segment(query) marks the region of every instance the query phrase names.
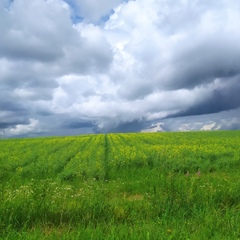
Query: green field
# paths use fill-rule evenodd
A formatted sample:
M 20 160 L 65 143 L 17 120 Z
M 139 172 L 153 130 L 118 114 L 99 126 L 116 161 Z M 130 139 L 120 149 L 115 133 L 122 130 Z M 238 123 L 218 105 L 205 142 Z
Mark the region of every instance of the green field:
M 100 239 L 104 240 L 113 239 L 157 239 L 217 239 L 240 239 L 240 131 L 216 131 L 212 132 L 150 133 L 82 135 L 77 137 L 56 137 L 28 139 L 6 139 L 0 141 L 0 239 Z

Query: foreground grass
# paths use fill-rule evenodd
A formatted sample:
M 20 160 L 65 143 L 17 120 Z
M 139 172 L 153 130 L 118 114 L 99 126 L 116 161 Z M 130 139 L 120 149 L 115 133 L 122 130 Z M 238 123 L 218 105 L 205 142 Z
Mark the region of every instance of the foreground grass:
M 149 134 L 137 134 L 95 135 L 77 138 L 57 138 L 25 140 L 11 140 L 0 142 L 1 150 L 1 175 L 0 239 L 240 239 L 240 180 L 239 176 L 240 156 L 239 148 L 240 138 L 239 131 L 231 132 Z

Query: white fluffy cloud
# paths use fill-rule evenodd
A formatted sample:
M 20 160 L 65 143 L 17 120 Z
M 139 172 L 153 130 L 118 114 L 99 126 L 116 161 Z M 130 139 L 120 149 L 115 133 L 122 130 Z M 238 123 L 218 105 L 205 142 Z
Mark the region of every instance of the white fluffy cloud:
M 80 133 L 84 127 L 85 131 L 130 131 L 141 130 L 142 126 L 158 119 L 187 117 L 191 119 L 193 115 L 204 115 L 205 121 L 212 121 L 211 113 L 218 114 L 219 121 L 226 119 L 224 112 L 231 110 L 235 111 L 231 125 L 236 127 L 235 120 L 239 119 L 240 63 L 240 33 L 239 29 L 240 15 L 240 2 L 236 0 L 222 0 L 217 2 L 213 0 L 195 1 L 185 0 L 175 1 L 155 0 L 115 1 L 55 0 L 36 0 L 27 3 L 23 0 L 5 0 L 0 3 L 0 80 L 0 128 L 9 129 L 9 134 L 20 134 L 33 132 L 38 125 L 38 132 L 66 134 L 74 129 Z M 170 122 L 168 131 L 175 125 Z
M 39 122 L 37 119 L 31 118 L 29 120 L 29 124 L 17 124 L 14 128 L 10 128 L 9 131 L 10 134 L 13 135 L 19 135 L 24 134 L 24 135 L 38 132 Z

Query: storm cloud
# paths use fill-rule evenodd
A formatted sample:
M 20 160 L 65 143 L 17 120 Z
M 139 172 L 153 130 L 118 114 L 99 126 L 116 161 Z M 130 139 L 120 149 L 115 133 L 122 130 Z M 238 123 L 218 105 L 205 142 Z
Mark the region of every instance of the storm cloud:
M 35 0 L 27 3 L 23 0 L 2 0 L 0 6 L 0 128 L 4 130 L 6 136 L 69 135 L 96 132 L 123 132 L 140 131 L 149 127 L 153 130 L 156 123 L 163 122 L 161 128 L 166 131 L 206 129 L 240 129 L 240 32 L 239 28 L 240 16 L 240 2 L 236 0 L 223 0 L 219 1 L 209 0 L 194 1 L 186 0 L 175 1 L 155 0 L 143 0 L 127 1 L 123 0 L 105 1 L 65 0 Z

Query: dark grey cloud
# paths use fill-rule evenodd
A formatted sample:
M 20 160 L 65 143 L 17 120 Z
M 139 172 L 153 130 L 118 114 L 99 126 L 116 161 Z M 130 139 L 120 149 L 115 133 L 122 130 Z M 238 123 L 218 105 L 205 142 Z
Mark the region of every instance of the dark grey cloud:
M 0 121 L 0 128 L 2 129 L 6 129 L 14 127 L 19 124 L 21 124 L 25 125 L 29 124 L 29 119 L 28 119 L 26 115 L 26 117 L 21 115 L 20 116 L 16 116 L 16 112 L 15 114 L 11 113 L 8 113 L 7 115 L 6 113 L 4 117 L 1 116 Z
M 227 124 L 223 125 L 222 129 L 225 130 L 239 130 L 240 128 L 240 124 L 239 119 L 234 120 L 236 121 L 231 121 Z
M 212 92 L 207 97 L 203 96 L 202 100 L 185 110 L 179 113 L 172 115 L 168 116 L 169 118 L 174 117 L 186 116 L 199 115 L 215 113 L 219 113 L 220 112 L 239 108 L 240 106 L 240 99 L 239 95 L 240 89 L 240 76 L 237 76 L 234 80 L 224 79 L 222 85 L 221 85 L 217 88 L 212 90 Z M 228 83 L 224 81 L 229 81 L 229 83 Z
M 4 122 L 0 122 L 0 129 L 6 129 L 10 127 L 12 127 L 18 124 L 25 124 L 29 123 L 25 121 L 21 121 L 18 119 L 17 121 L 13 121 L 9 122 L 11 121 Z
M 139 132 L 146 127 L 147 124 L 145 122 L 137 121 L 132 121 L 134 122 L 123 123 L 117 124 L 119 125 L 115 128 L 108 131 L 109 132 L 115 133 L 122 132 L 120 133 L 133 132 Z
M 240 49 L 238 45 L 238 40 L 231 37 L 230 35 L 227 40 L 220 36 L 216 36 L 215 39 L 207 39 L 204 43 L 194 46 L 194 49 L 186 49 L 177 55 L 175 60 L 171 63 L 173 67 L 173 76 L 169 78 L 166 82 L 166 87 L 171 89 L 188 88 L 193 88 L 199 85 L 208 83 L 213 81 L 217 78 L 225 78 L 228 82 L 228 78 L 236 76 L 240 74 Z
M 74 120 L 69 120 L 63 124 L 63 127 L 66 128 L 74 129 L 83 128 L 91 128 L 95 126 L 92 122 L 88 121 Z
M 26 108 L 15 102 L 11 102 L 7 100 L 4 101 L 4 100 L 0 102 L 0 107 L 1 111 L 5 111 L 20 112 L 25 112 L 26 110 Z

